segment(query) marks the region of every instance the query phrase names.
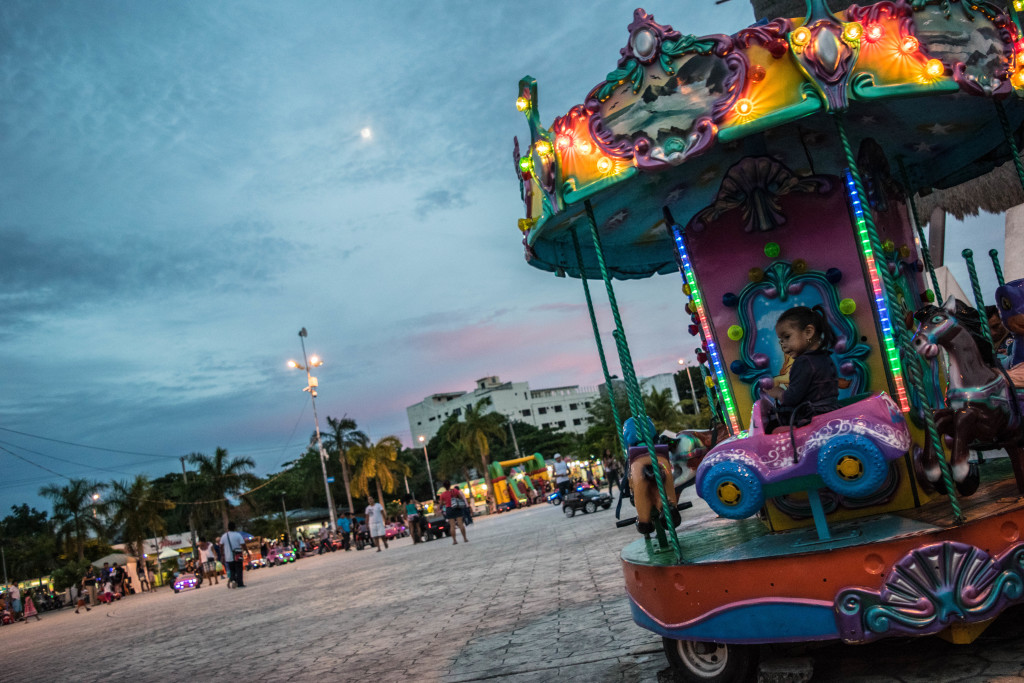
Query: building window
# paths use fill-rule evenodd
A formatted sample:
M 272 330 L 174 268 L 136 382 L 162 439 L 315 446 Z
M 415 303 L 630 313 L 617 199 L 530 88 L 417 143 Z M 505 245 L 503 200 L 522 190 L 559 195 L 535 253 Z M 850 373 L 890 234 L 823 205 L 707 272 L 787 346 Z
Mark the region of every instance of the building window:
M 578 418 L 574 418 L 573 421 L 573 425 L 576 426 L 580 426 L 582 423 L 582 419 Z
M 429 419 L 429 421 L 433 421 L 437 418 L 435 416 L 431 416 Z
M 545 407 L 540 407 L 538 410 L 538 414 L 540 414 L 542 415 L 547 413 L 547 408 Z
M 550 428 L 550 423 L 544 423 L 540 426 L 545 429 Z
M 566 427 L 566 422 L 564 421 L 560 421 L 556 424 L 559 428 L 563 428 Z
M 522 416 L 526 417 L 531 416 L 531 410 L 529 409 L 524 409 L 520 411 Z
M 570 403 L 569 406 L 569 410 L 572 411 L 577 410 L 578 406 L 578 404 L 574 403 Z
M 563 406 L 559 405 L 556 405 L 552 408 L 554 408 L 554 412 L 558 413 L 563 412 Z
M 591 402 L 588 401 L 584 403 L 585 408 L 590 408 L 591 406 Z
M 462 411 L 461 407 L 456 409 L 452 413 L 456 416 L 460 416 Z

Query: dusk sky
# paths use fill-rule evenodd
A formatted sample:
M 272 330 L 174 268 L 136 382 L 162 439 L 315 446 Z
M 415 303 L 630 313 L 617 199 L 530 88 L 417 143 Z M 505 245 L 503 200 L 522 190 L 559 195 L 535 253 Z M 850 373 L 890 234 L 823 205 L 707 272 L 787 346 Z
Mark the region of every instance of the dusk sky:
M 307 351 L 321 355 L 319 417 L 349 415 L 374 439 L 393 433 L 412 446 L 405 409 L 432 393 L 472 389 L 476 379 L 490 374 L 540 387 L 603 382 L 579 280 L 560 279 L 525 265 L 516 220 L 524 214 L 512 160 L 512 137 L 530 137 L 515 102 L 518 79 L 528 74 L 538 79 L 541 119 L 549 126 L 614 69 L 636 2 L 246 2 L 5 2 L 0 6 L 0 378 L 0 517 L 22 501 L 49 511 L 37 490 L 74 476 L 106 481 L 179 470 L 178 456 L 223 448 L 255 459 L 259 475 L 276 471 L 303 451 L 314 426 L 303 374 L 284 363 L 301 355 L 298 330 L 308 328 Z M 678 358 L 693 355 L 678 275 L 619 284 L 616 290 L 639 374 L 676 371 Z M 754 20 L 748 2 L 647 2 L 656 19 L 686 33 L 734 32 Z M 1002 217 L 986 216 L 972 222 L 971 245 L 982 254 L 1002 241 Z M 967 232 L 951 220 L 949 258 L 958 253 Z M 600 305 L 606 348 L 613 349 L 610 314 Z

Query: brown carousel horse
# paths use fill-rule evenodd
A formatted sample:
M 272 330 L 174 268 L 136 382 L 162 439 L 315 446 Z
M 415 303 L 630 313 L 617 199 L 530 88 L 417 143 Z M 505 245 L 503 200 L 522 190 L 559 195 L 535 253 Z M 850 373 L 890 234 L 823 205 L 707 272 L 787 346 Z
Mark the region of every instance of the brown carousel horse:
M 990 343 L 981 333 L 981 321 L 977 311 L 951 296 L 942 307 L 931 305 L 914 314 L 920 324 L 912 341 L 917 352 L 930 361 L 938 357 L 940 346 L 947 352 L 949 363 L 946 407 L 935 411 L 936 425 L 939 433 L 952 438 L 951 462 L 953 479 L 960 495 L 969 496 L 977 490 L 979 483 L 977 466 L 968 463 L 970 449 L 979 451 L 1005 449 L 1011 459 L 1019 491 L 1024 492 L 1024 393 L 1013 385 L 997 363 Z M 943 490 L 940 466 L 931 446 L 925 449 L 923 466 L 927 480 L 935 485 L 937 490 Z

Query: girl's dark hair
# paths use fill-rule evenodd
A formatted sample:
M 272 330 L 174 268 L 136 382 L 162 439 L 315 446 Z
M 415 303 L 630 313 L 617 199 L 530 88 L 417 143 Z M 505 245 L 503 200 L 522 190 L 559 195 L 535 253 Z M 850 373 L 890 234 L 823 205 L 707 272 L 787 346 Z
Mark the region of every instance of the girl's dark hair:
M 443 480 L 442 485 L 445 489 L 449 489 L 451 488 L 451 484 L 449 480 Z
M 794 307 L 787 310 L 779 317 L 777 324 L 792 323 L 801 330 L 808 326 L 815 327 L 815 338 L 822 349 L 830 349 L 836 344 L 836 336 L 827 319 L 824 308 L 820 305 L 816 305 L 812 308 L 802 306 Z

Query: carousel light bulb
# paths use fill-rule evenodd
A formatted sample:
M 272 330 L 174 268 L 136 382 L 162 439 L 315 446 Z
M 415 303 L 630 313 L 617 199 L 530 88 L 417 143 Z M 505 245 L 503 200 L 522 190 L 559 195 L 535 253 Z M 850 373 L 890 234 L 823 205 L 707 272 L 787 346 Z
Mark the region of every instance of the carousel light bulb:
M 928 76 L 935 78 L 942 76 L 945 70 L 943 63 L 937 59 L 930 59 L 925 66 L 925 70 Z
M 743 98 L 738 100 L 734 108 L 737 114 L 741 116 L 749 116 L 753 110 L 753 104 L 749 98 Z
M 571 146 L 572 142 L 571 138 L 567 135 L 558 135 L 556 138 L 556 145 L 561 149 L 565 149 Z
M 1024 11 L 1024 2 L 1021 1 L 1023 0 L 1014 0 L 1013 6 L 1016 12 Z
M 844 36 L 848 42 L 858 42 L 862 37 L 864 30 L 863 26 L 858 22 L 854 22 L 847 25 L 844 30 Z
M 797 47 L 802 47 L 808 44 L 811 38 L 811 31 L 806 27 L 801 27 L 791 32 L 791 42 Z
M 528 157 L 522 157 L 519 162 L 520 169 L 523 173 L 527 173 L 531 170 L 532 164 L 532 160 Z
M 884 31 L 881 25 L 874 24 L 867 27 L 864 34 L 867 41 L 873 43 L 878 41 L 884 35 Z
M 540 141 L 536 144 L 535 148 L 538 153 L 542 155 L 546 155 L 551 153 L 552 149 L 551 144 L 546 141 Z
M 519 97 L 516 101 L 516 107 L 518 111 L 523 112 L 529 109 L 530 103 L 528 99 L 524 97 Z
M 1011 77 L 1011 81 L 1014 86 L 1018 88 L 1024 88 L 1024 71 L 1018 71 Z
M 601 156 L 597 162 L 597 169 L 600 173 L 604 174 L 609 172 L 612 168 L 612 162 L 606 157 Z
M 909 54 L 917 51 L 919 47 L 919 43 L 915 36 L 906 36 L 902 41 L 900 45 L 901 51 L 907 54 Z
M 589 141 L 583 140 L 578 143 L 578 148 L 581 153 L 586 154 L 591 153 L 592 149 L 592 145 Z

